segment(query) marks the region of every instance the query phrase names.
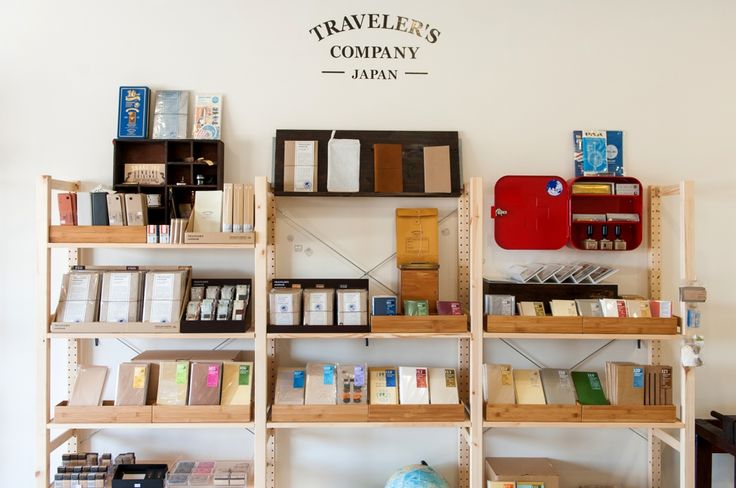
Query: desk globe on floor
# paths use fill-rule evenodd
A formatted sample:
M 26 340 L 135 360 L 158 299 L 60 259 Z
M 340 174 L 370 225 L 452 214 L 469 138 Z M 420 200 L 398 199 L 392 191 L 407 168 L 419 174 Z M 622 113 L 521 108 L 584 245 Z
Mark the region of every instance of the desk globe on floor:
M 410 465 L 402 468 L 393 474 L 387 482 L 384 488 L 450 488 L 450 486 L 442 476 L 422 461 L 421 464 Z

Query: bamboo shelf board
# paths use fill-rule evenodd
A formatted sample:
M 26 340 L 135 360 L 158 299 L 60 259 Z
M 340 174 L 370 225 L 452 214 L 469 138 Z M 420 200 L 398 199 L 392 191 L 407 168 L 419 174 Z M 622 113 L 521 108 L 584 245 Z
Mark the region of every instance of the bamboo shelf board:
M 189 423 L 246 423 L 252 421 L 252 405 L 209 405 L 205 406 L 199 405 L 174 406 L 162 405 L 153 405 L 152 412 L 153 423 L 172 423 L 176 424 Z
M 93 249 L 98 248 L 145 249 L 168 250 L 211 250 L 215 249 L 220 250 L 231 250 L 254 249 L 255 244 L 160 244 L 110 242 L 102 243 L 78 242 L 67 242 L 65 243 L 49 243 L 48 248 L 84 248 Z
M 213 339 L 218 340 L 237 339 L 252 340 L 256 337 L 254 332 L 236 333 L 104 333 L 67 333 L 57 332 L 55 333 L 47 333 L 46 337 L 50 339 L 101 339 L 105 338 L 118 339 L 132 339 L 136 338 L 149 339 Z
M 146 226 L 71 226 L 51 225 L 48 230 L 48 243 L 55 243 L 83 242 L 88 243 L 130 243 L 137 244 L 146 242 Z
M 461 422 L 467 419 L 465 405 L 461 403 L 459 404 L 439 404 L 417 405 L 368 405 L 368 422 L 409 422 L 413 421 L 420 422 Z
M 144 424 L 152 422 L 152 408 L 150 405 L 138 406 L 116 406 L 112 400 L 104 400 L 102 405 L 98 406 L 68 406 L 67 401 L 63 401 L 54 407 L 55 421 L 62 423 L 77 423 L 81 424 L 94 423 L 118 423 Z
M 460 333 L 468 331 L 468 315 L 427 315 L 425 316 L 371 316 L 371 332 L 376 333 Z
M 319 423 L 330 422 L 368 422 L 368 404 L 353 404 L 351 405 L 272 405 L 271 410 L 271 420 L 274 422 L 289 422 L 310 423 L 315 422 Z
M 587 317 L 583 317 L 583 334 L 596 333 L 631 334 L 651 334 L 670 335 L 677 336 L 680 318 L 675 316 L 670 318 L 621 318 Z
M 501 422 L 487 421 L 483 423 L 483 428 L 581 428 L 585 429 L 606 428 L 640 428 L 681 429 L 685 427 L 683 422 L 678 420 L 674 422 L 633 422 L 629 421 L 623 422 L 607 422 L 603 421 L 591 422 L 535 422 L 531 421 L 523 422 Z
M 487 333 L 483 334 L 485 339 L 553 339 L 576 340 L 671 340 L 683 337 L 678 334 L 666 334 L 662 335 L 650 334 L 567 334 L 541 333 Z
M 470 427 L 470 420 L 459 422 L 448 422 L 444 421 L 428 422 L 422 422 L 418 421 L 410 422 L 406 421 L 398 422 L 295 422 L 267 422 L 267 428 L 278 429 L 328 428 L 457 428 Z
M 582 418 L 581 406 L 577 404 L 575 405 L 549 405 L 487 404 L 485 407 L 485 420 L 493 422 L 519 422 L 532 421 L 555 422 L 580 422 Z
M 343 339 L 466 339 L 470 338 L 470 332 L 435 333 L 405 332 L 403 333 L 378 333 L 373 332 L 369 333 L 267 333 L 267 339 L 334 339 L 338 340 Z
M 599 422 L 641 422 L 672 423 L 677 422 L 677 413 L 675 405 L 650 405 L 646 406 L 640 405 L 582 405 L 582 423 Z
M 73 429 L 80 430 L 119 429 L 250 429 L 254 429 L 254 422 L 238 423 L 234 422 L 228 423 L 164 423 L 61 423 L 53 420 L 47 424 L 47 429 Z
M 486 331 L 494 333 L 546 333 L 569 334 L 578 334 L 583 332 L 583 317 L 527 316 L 511 316 L 489 315 L 486 318 Z

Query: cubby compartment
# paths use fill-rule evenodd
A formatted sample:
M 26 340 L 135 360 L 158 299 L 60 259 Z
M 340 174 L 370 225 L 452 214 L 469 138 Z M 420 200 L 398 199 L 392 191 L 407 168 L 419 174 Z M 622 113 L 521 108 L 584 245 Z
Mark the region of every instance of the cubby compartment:
M 191 170 L 191 165 L 168 165 L 166 179 L 168 185 L 193 185 Z
M 192 157 L 192 141 L 177 142 L 179 141 L 170 141 L 167 143 L 168 149 L 167 162 L 185 162 L 187 159 Z

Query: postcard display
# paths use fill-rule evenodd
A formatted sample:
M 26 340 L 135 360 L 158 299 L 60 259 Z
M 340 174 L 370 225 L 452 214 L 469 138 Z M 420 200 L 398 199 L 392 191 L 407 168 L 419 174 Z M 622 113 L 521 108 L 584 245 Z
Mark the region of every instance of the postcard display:
M 275 430 L 325 425 L 336 426 L 350 418 L 344 426 L 349 429 L 351 422 L 356 422 L 354 415 L 368 415 L 359 421 L 373 423 L 373 427 L 407 426 L 422 427 L 442 426 L 458 428 L 459 443 L 467 443 L 468 437 L 479 439 L 484 436 L 484 428 L 504 426 L 510 418 L 526 426 L 544 426 L 545 424 L 563 427 L 570 421 L 553 420 L 547 415 L 550 405 L 540 403 L 540 383 L 543 394 L 545 377 L 553 373 L 518 372 L 515 377 L 513 368 L 494 375 L 499 389 L 498 393 L 512 399 L 515 394 L 513 387 L 514 379 L 524 386 L 523 393 L 530 403 L 523 405 L 502 404 L 496 417 L 488 417 L 482 394 L 484 390 L 483 357 L 484 340 L 507 337 L 521 338 L 518 331 L 510 334 L 484 332 L 483 297 L 482 269 L 483 225 L 488 212 L 483 210 L 483 186 L 481 178 L 470 178 L 464 188 L 455 185 L 454 166 L 451 166 L 451 193 L 443 196 L 452 196 L 456 188 L 459 192 L 458 207 L 459 234 L 458 257 L 461 269 L 458 280 L 459 300 L 464 310 L 468 310 L 470 317 L 470 331 L 447 334 L 433 332 L 411 333 L 371 333 L 369 328 L 345 335 L 339 333 L 339 286 L 327 287 L 327 280 L 285 280 L 281 287 L 267 279 L 274 270 L 274 260 L 279 258 L 277 254 L 269 255 L 268 251 L 272 237 L 269 233 L 269 187 L 266 177 L 257 178 L 254 186 L 256 198 L 256 236 L 254 250 L 255 261 L 251 300 L 255 303 L 251 310 L 255 333 L 251 332 L 212 332 L 207 335 L 208 339 L 225 340 L 233 337 L 251 340 L 256 354 L 252 370 L 246 375 L 253 386 L 252 401 L 254 408 L 252 422 L 231 421 L 224 417 L 216 419 L 193 416 L 178 421 L 173 427 L 180 428 L 185 424 L 205 428 L 207 421 L 254 429 L 254 453 L 268 453 L 267 446 L 272 443 L 275 454 L 274 464 L 278 466 L 278 438 L 273 435 Z M 163 375 L 164 383 L 158 385 L 163 395 L 175 403 L 187 400 L 191 405 L 172 405 L 171 408 L 222 409 L 222 405 L 198 405 L 216 403 L 214 395 L 202 394 L 190 395 L 213 383 L 220 391 L 219 402 L 227 393 L 227 397 L 240 398 L 241 390 L 227 387 L 237 380 L 227 381 L 228 377 L 239 379 L 243 374 L 240 368 L 212 370 L 209 358 L 202 359 L 192 358 L 189 363 L 189 384 L 177 383 L 177 373 L 184 368 L 176 363 L 168 363 L 154 375 L 152 370 L 147 375 L 134 360 L 109 373 L 91 368 L 80 370 L 84 383 L 89 386 L 73 392 L 68 408 L 88 408 L 89 415 L 76 417 L 74 421 L 55 422 L 54 407 L 49 404 L 49 388 L 40 400 L 45 423 L 57 424 L 61 427 L 84 429 L 85 422 L 96 421 L 96 428 L 114 427 L 116 423 L 141 422 L 141 429 L 152 425 L 150 405 L 140 405 L 143 391 L 152 389 L 151 378 L 158 380 Z M 395 373 L 390 382 L 379 376 L 371 377 L 370 370 L 377 367 L 380 372 L 383 365 L 363 364 L 358 357 L 344 365 L 335 363 L 329 352 L 334 343 L 330 339 L 348 337 L 368 340 L 370 347 L 381 347 L 381 338 L 421 338 L 458 341 L 458 355 L 456 360 L 441 360 L 439 365 L 433 361 L 432 368 L 401 364 L 400 358 L 395 358 L 394 365 L 383 367 L 384 372 L 392 368 Z M 676 421 L 672 405 L 644 405 L 637 410 L 625 405 L 593 405 L 578 411 L 576 422 L 588 422 L 592 429 L 601 425 L 639 428 L 656 427 L 680 429 L 683 433 L 692 432 L 694 412 L 686 408 L 681 413 L 682 423 Z M 556 177 L 542 177 L 544 185 L 541 194 L 553 197 L 546 191 L 559 192 L 560 206 L 564 211 L 559 214 L 558 227 L 552 226 L 543 238 L 545 248 L 561 248 L 573 237 L 571 208 L 576 198 L 569 189 L 577 180 L 570 183 Z M 301 338 L 324 341 L 324 355 L 308 368 L 301 365 L 285 364 L 279 354 L 278 343 Z M 459 457 L 460 480 L 468 480 L 468 486 L 484 486 L 482 441 L 470 443 L 468 451 Z M 38 332 L 44 338 L 50 337 L 51 346 L 55 345 L 57 339 L 83 338 L 80 344 L 90 344 L 85 340 L 93 340 L 92 335 L 74 335 L 50 330 L 51 320 L 48 274 L 43 272 L 39 280 L 39 295 L 47 295 L 49 302 L 45 308 L 40 305 Z M 268 294 L 273 289 L 289 289 L 292 309 L 282 313 L 299 315 L 299 325 L 278 326 L 271 320 Z M 99 313 L 100 303 L 89 305 L 92 288 L 96 287 L 101 297 L 104 283 L 70 283 L 68 287 L 77 286 L 65 300 L 82 303 L 78 311 L 69 311 L 76 314 Z M 318 153 L 317 186 L 320 196 L 328 196 L 326 166 L 323 174 L 321 150 L 326 150 L 332 131 L 325 131 L 324 137 L 308 138 L 293 133 L 286 135 L 288 140 L 317 140 L 314 150 Z M 122 377 L 122 382 L 116 392 L 120 401 L 118 407 L 105 400 L 102 405 L 75 407 L 74 404 L 100 402 L 100 385 L 106 381 L 116 381 Z M 611 332 L 599 332 L 595 337 L 617 339 L 635 339 L 643 337 L 646 342 L 670 338 L 680 338 L 679 334 L 652 334 L 640 331 L 634 334 Z M 404 178 L 412 166 L 406 164 L 406 152 L 420 151 L 425 164 L 423 149 L 397 139 L 399 133 L 389 132 L 386 140 L 374 140 L 374 144 L 402 144 L 404 161 L 402 171 Z M 75 191 L 74 183 L 60 182 L 44 176 L 38 200 L 51 201 L 51 190 Z M 584 208 L 578 213 L 617 214 L 642 214 L 640 193 L 638 203 L 631 207 L 607 207 L 596 209 Z M 257 455 L 254 464 L 254 486 L 270 487 L 267 474 L 267 459 Z M 39 268 L 45 270 L 50 270 L 51 258 L 48 249 L 47 234 L 41 231 L 39 241 Z M 292 420 L 279 421 L 269 418 L 269 410 L 276 402 L 292 409 Z M 649 324 L 661 319 L 652 319 L 593 317 L 601 324 L 629 324 L 639 320 Z M 570 399 L 570 384 L 567 376 L 563 377 L 557 372 L 561 387 L 550 398 Z M 509 316 L 511 322 L 520 322 L 524 319 L 534 319 L 533 324 L 545 323 L 548 319 L 584 319 L 588 317 L 529 317 Z M 47 353 L 38 358 L 42 381 L 48 385 L 50 380 L 44 373 L 50 360 L 50 349 L 46 348 Z M 686 407 L 692 396 L 693 376 L 687 376 L 681 404 Z M 660 361 L 651 347 L 648 361 L 637 368 L 643 368 L 645 376 L 649 373 L 648 366 Z M 39 477 L 42 481 L 49 476 L 47 461 L 42 458 L 38 460 Z M 499 210 L 509 212 L 500 219 L 513 214 L 514 207 L 500 204 L 497 198 L 495 211 L 498 224 Z M 382 391 L 391 403 L 371 405 L 370 399 L 375 394 L 380 396 Z M 622 231 L 622 239 L 627 240 L 627 249 L 633 249 L 638 239 L 634 232 L 625 236 Z M 373 154 L 364 165 L 361 154 L 360 172 L 374 170 Z M 692 455 L 691 446 L 681 443 L 682 461 L 688 461 Z M 195 252 L 207 253 L 225 246 L 201 244 Z M 672 381 L 683 375 L 691 375 L 692 371 L 673 368 Z M 603 285 L 584 285 L 589 287 L 604 286 L 606 298 L 615 298 L 618 293 Z M 361 139 L 359 134 L 337 131 L 336 137 Z M 114 338 L 118 334 L 102 331 L 93 333 L 96 338 Z M 42 208 L 41 222 L 51 226 L 51 216 Z M 620 367 L 616 370 L 612 368 L 607 375 L 620 377 L 627 369 Z M 277 390 L 275 386 L 281 376 L 289 387 Z M 78 265 L 81 254 L 71 253 L 71 264 Z M 311 326 L 308 322 L 329 323 L 329 316 L 334 320 L 333 325 Z M 199 141 L 184 141 L 188 151 L 193 149 Z M 546 338 L 545 333 L 535 333 L 533 328 L 526 330 L 537 338 Z M 602 197 L 580 197 L 591 199 L 616 197 L 614 185 L 613 193 Z M 375 194 L 372 180 L 368 178 L 369 185 L 367 193 Z M 370 312 L 371 296 L 366 292 L 366 308 Z M 174 339 L 181 337 L 180 331 L 164 335 Z M 583 338 L 584 334 L 579 332 L 570 334 L 569 338 Z M 413 347 L 422 347 L 422 341 L 407 342 Z M 275 195 L 285 195 L 277 184 L 274 189 Z M 70 367 L 77 367 L 75 356 L 70 356 Z M 593 237 L 598 242 L 603 237 L 598 229 Z M 369 288 L 345 282 L 352 289 Z M 454 145 L 449 143 L 451 150 L 450 161 L 454 161 Z M 687 186 L 683 186 L 684 198 L 691 194 Z M 425 183 L 422 177 L 422 184 L 413 195 L 422 192 Z M 583 286 L 579 285 L 556 285 L 543 283 L 538 286 Z M 299 295 L 299 310 L 295 309 L 295 295 Z M 632 198 L 627 194 L 619 199 L 629 202 Z M 648 240 L 655 246 L 659 246 L 657 238 Z M 192 297 L 188 289 L 184 294 L 189 301 Z M 456 406 L 461 409 L 462 416 L 458 419 Z M 388 390 L 389 384 L 396 384 L 395 390 Z M 622 390 L 615 393 L 620 397 L 627 393 Z M 305 398 L 309 398 L 310 404 L 301 405 Z M 76 296 L 77 288 L 86 292 Z M 312 289 L 306 293 L 308 299 L 304 302 L 304 291 Z M 527 417 L 519 421 L 520 412 Z M 599 377 L 605 377 L 605 372 L 599 371 Z M 312 417 L 305 417 L 305 412 L 311 412 Z M 396 153 L 387 160 L 395 160 Z M 305 311 L 308 324 L 304 325 Z M 562 334 L 555 334 L 553 338 L 559 338 Z M 148 408 L 148 421 L 144 419 Z M 206 367 L 199 366 L 204 360 Z M 478 392 L 471 396 L 470 390 Z M 277 183 L 280 179 L 277 168 Z M 658 193 L 653 201 L 658 202 Z M 273 202 L 278 205 L 278 196 Z M 429 160 L 437 156 L 430 154 Z M 181 358 L 170 358 L 175 362 Z M 592 296 L 585 299 L 599 299 Z M 289 318 L 279 317 L 277 321 Z M 309 387 L 311 394 L 305 394 Z M 166 145 L 170 141 L 160 141 Z M 405 193 L 408 185 L 403 185 Z M 320 382 L 316 388 L 314 381 Z M 359 307 L 355 312 L 362 313 Z M 615 184 L 616 180 L 606 182 Z M 492 435 L 492 428 L 487 435 Z M 682 486 L 690 486 L 683 482 Z

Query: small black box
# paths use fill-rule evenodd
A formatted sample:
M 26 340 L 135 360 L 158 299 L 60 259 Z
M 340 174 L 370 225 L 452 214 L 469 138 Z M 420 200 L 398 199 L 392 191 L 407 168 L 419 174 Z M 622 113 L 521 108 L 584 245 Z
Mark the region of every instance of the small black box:
M 168 465 L 164 464 L 122 464 L 116 466 L 112 481 L 112 488 L 164 488 L 165 484 L 166 475 L 168 471 Z

